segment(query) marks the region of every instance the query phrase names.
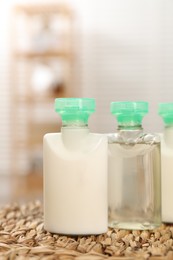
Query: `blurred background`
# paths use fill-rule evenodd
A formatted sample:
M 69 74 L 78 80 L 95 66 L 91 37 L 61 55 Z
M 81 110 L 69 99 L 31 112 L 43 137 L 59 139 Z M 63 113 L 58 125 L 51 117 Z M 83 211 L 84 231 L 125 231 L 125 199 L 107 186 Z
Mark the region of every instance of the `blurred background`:
M 92 131 L 105 133 L 116 131 L 116 120 L 110 115 L 109 106 L 111 101 L 140 100 L 148 101 L 150 112 L 144 119 L 143 124 L 146 131 L 159 132 L 163 129 L 162 121 L 157 114 L 158 102 L 173 102 L 173 0 L 60 0 L 31 0 L 25 1 L 7 0 L 0 0 L 0 117 L 1 121 L 0 134 L 0 204 L 16 200 L 20 201 L 38 198 L 42 198 L 42 138 L 45 133 L 60 131 L 61 123 L 59 116 L 55 114 L 53 106 L 55 97 L 95 97 L 97 104 L 97 112 L 90 118 L 90 127 Z

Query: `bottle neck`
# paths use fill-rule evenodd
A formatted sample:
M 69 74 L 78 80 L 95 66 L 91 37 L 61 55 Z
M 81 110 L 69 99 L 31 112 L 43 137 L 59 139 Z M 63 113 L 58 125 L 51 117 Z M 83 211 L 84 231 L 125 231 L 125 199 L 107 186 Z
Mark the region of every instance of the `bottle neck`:
M 88 128 L 88 123 L 80 120 L 73 120 L 69 121 L 68 119 L 68 121 L 64 120 L 62 120 L 62 128 L 68 128 L 66 129 L 77 128 L 75 129 L 82 128 Z
M 123 124 L 118 124 L 118 128 L 117 128 L 120 132 L 121 130 L 128 131 L 132 131 L 132 130 L 136 131 L 137 130 L 142 131 L 143 130 L 142 125 L 137 125 Z
M 130 144 L 135 143 L 137 138 L 143 133 L 143 129 L 141 124 L 141 120 L 134 120 L 137 118 L 130 117 L 126 117 L 126 120 L 119 120 L 118 123 L 118 130 L 119 134 L 121 137 L 124 143 L 126 143 Z
M 89 133 L 89 131 L 88 124 L 86 122 L 80 121 L 62 121 L 62 123 L 61 132 L 64 137 L 65 138 L 69 138 L 67 137 L 73 138 L 71 137 L 76 138 L 79 140 L 80 139 L 84 136 Z
M 66 148 L 69 149 L 76 150 L 80 148 L 83 144 L 85 140 L 89 133 L 89 129 L 87 124 L 77 123 L 79 124 L 73 123 L 74 124 L 69 123 L 71 124 L 63 124 L 61 128 L 62 140 Z
M 173 124 L 168 124 L 170 125 L 166 125 L 163 132 L 164 133 L 164 137 L 165 143 L 169 146 L 173 146 Z
M 142 125 L 142 116 L 139 114 L 135 114 L 131 113 L 129 114 L 123 114 L 117 115 L 118 126 L 118 130 L 126 130 L 124 131 L 132 130 L 130 131 L 135 130 L 143 130 Z
M 167 130 L 172 129 L 173 129 L 173 123 L 169 124 L 166 124 L 165 126 L 165 130 L 169 129 Z
M 74 113 L 65 112 L 60 114 L 62 119 L 62 126 L 65 127 L 87 127 L 88 125 L 88 119 L 90 114 L 88 113 L 84 113 L 79 111 L 80 112 L 76 113 L 78 112 Z
M 120 136 L 122 141 L 123 139 L 123 142 L 127 144 L 127 143 L 130 144 L 131 142 L 131 144 L 136 142 L 135 140 L 140 137 L 142 133 L 143 135 L 143 129 L 141 125 L 124 125 L 120 124 L 122 125 L 118 125 L 118 129 L 117 129 L 119 134 L 119 138 Z

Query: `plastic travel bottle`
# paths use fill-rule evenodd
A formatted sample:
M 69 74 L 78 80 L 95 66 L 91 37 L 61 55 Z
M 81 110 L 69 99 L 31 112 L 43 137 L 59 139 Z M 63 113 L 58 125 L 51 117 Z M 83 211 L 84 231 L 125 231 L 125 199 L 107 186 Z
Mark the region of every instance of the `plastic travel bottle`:
M 108 222 L 107 201 L 107 136 L 100 134 L 89 133 L 88 124 L 88 118 L 95 110 L 95 100 L 87 98 L 64 98 L 55 100 L 55 111 L 59 113 L 62 119 L 62 124 L 61 133 L 53 133 L 44 135 L 44 161 L 43 165 L 44 171 L 44 226 L 46 230 L 54 233 L 78 235 L 97 234 L 103 233 L 107 231 Z
M 159 113 L 160 115 L 163 119 L 165 126 L 163 134 L 161 138 L 161 154 L 162 176 L 162 221 L 165 222 L 169 223 L 173 223 L 173 103 L 160 103 L 159 106 Z
M 109 156 L 108 163 L 108 189 L 109 219 L 109 226 L 111 227 L 129 229 L 137 229 L 141 230 L 146 229 L 152 229 L 160 225 L 161 221 L 160 176 L 160 138 L 156 135 L 144 133 L 141 123 L 143 117 L 148 111 L 148 102 L 113 102 L 111 105 L 111 113 L 117 117 L 118 125 L 117 133 L 108 135 L 108 139 L 109 144 L 108 151 Z

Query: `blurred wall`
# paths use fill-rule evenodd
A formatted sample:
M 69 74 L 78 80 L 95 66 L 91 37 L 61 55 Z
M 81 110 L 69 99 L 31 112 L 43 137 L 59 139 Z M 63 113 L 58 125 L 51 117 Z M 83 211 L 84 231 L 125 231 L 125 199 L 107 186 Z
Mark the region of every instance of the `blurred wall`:
M 161 131 L 163 126 L 162 121 L 157 114 L 157 106 L 158 102 L 162 102 L 173 101 L 173 75 L 172 71 L 173 67 L 173 1 L 169 0 L 85 0 L 62 0 L 73 8 L 76 16 L 76 31 L 75 35 L 76 39 L 76 51 L 78 58 L 78 62 L 76 70 L 79 77 L 83 96 L 88 97 L 95 97 L 97 102 L 97 112 L 92 117 L 90 121 L 90 126 L 92 131 L 103 132 L 108 132 L 115 131 L 116 125 L 116 120 L 109 114 L 109 105 L 111 101 L 132 100 L 145 100 L 150 102 L 150 114 L 144 118 L 144 126 L 147 131 Z M 0 30 L 1 34 L 0 41 L 0 112 L 1 119 L 0 136 L 0 173 L 9 173 L 10 155 L 10 132 L 12 128 L 10 113 L 10 10 L 11 6 L 17 1 L 4 1 L 0 1 Z M 50 2 L 52 1 L 27 1 L 23 0 L 22 3 Z M 57 0 L 52 2 L 62 2 Z
M 161 131 L 163 126 L 162 121 L 157 113 L 158 102 L 173 102 L 173 76 L 172 72 L 173 66 L 173 15 L 173 1 L 169 0 L 144 0 L 140 1 L 136 0 L 98 0 L 88 1 L 72 0 L 68 2 L 75 4 L 82 21 L 83 42 L 82 57 L 83 65 L 82 70 L 83 82 L 82 86 L 84 95 L 87 96 L 95 97 L 97 101 L 97 112 L 91 120 L 91 128 L 96 131 L 107 132 L 114 131 L 116 127 L 116 122 L 109 112 L 109 105 L 111 101 L 132 100 L 147 100 L 150 104 L 150 114 L 144 118 L 144 127 L 149 131 Z
M 10 77 L 10 10 L 10 2 L 5 1 L 1 1 L 0 4 L 0 60 L 0 174 L 4 173 L 8 173 L 10 168 L 11 154 L 11 144 L 10 139 L 11 133 L 13 126 L 11 123 L 11 117 L 10 104 L 11 100 Z

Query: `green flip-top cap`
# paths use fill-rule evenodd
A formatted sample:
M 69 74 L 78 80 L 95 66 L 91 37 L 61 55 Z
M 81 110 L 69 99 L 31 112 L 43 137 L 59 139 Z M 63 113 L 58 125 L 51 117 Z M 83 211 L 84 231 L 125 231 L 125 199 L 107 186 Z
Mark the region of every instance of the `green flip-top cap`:
M 161 103 L 160 102 L 158 111 L 159 115 L 163 118 L 164 123 L 168 125 L 169 124 L 173 124 L 173 101 L 172 103 L 170 102 L 168 103 Z
M 146 115 L 148 112 L 148 102 L 141 101 L 133 102 L 128 101 L 126 102 L 112 102 L 111 105 L 111 113 L 117 117 L 117 120 L 119 124 L 128 124 L 132 125 L 135 124 L 139 124 L 140 126 L 143 116 Z
M 95 112 L 95 99 L 91 98 L 56 98 L 55 101 L 55 111 L 59 113 L 61 116 L 62 117 L 62 121 L 67 122 L 72 122 L 81 121 L 86 124 L 90 115 L 94 112 Z

